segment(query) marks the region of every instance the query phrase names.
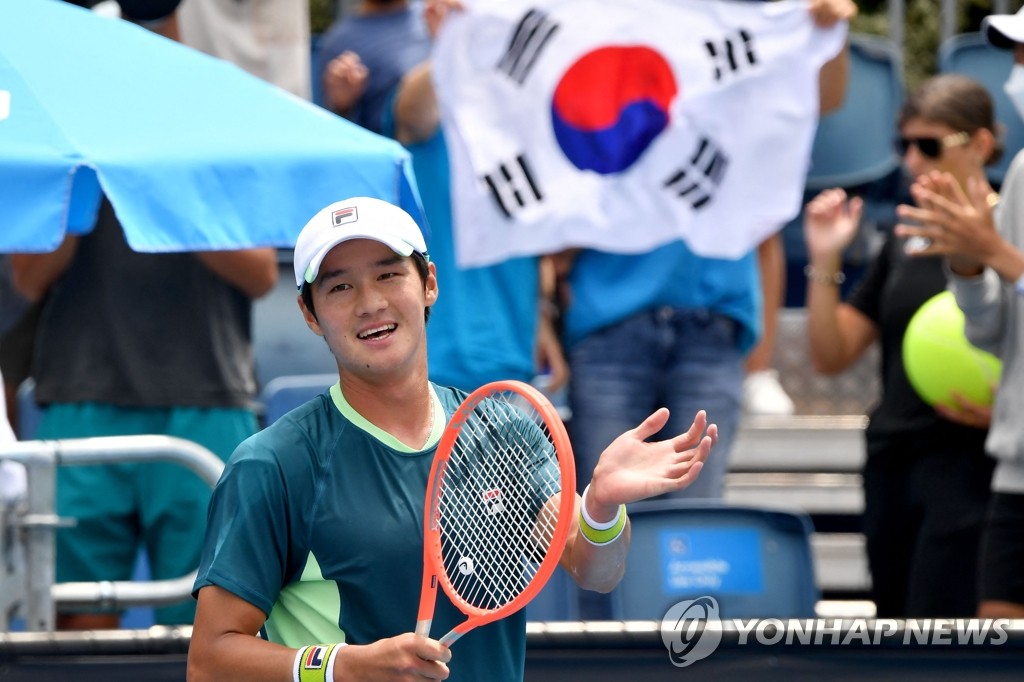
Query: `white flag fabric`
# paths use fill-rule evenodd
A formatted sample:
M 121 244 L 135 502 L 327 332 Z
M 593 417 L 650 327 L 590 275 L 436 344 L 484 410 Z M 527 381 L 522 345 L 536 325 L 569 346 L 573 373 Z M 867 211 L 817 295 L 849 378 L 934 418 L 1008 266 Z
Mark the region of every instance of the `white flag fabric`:
M 475 0 L 447 18 L 434 49 L 433 69 L 452 166 L 453 217 L 458 261 L 465 267 L 487 265 L 512 257 L 583 247 L 622 253 L 639 253 L 682 237 L 700 255 L 728 258 L 741 256 L 798 214 L 818 116 L 818 70 L 844 47 L 846 23 L 823 30 L 812 23 L 805 0 L 762 3 L 731 0 Z

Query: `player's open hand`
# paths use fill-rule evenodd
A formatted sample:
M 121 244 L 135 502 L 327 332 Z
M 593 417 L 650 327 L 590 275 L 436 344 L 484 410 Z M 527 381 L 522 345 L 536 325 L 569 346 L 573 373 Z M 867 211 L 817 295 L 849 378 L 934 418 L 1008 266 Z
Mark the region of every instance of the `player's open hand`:
M 703 465 L 718 437 L 718 430 L 715 424 L 707 424 L 707 416 L 703 410 L 699 411 L 689 429 L 684 433 L 666 440 L 647 442 L 648 438 L 659 432 L 668 420 L 669 410 L 661 407 L 637 427 L 622 434 L 604 450 L 594 471 L 587 498 L 588 510 L 593 518 L 600 520 L 613 517 L 618 506 L 685 488 L 697 479 Z

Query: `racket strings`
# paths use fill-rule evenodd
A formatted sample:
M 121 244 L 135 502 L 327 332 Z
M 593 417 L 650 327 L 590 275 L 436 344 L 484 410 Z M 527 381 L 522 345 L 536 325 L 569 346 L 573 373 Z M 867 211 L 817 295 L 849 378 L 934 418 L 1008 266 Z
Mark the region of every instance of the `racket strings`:
M 451 584 L 460 598 L 480 609 L 495 609 L 513 600 L 527 588 L 550 547 L 556 525 L 555 514 L 540 513 L 547 500 L 562 489 L 559 470 L 550 434 L 541 416 L 516 394 L 501 393 L 482 400 L 468 417 L 454 445 L 440 493 L 437 518 L 441 536 L 442 559 Z

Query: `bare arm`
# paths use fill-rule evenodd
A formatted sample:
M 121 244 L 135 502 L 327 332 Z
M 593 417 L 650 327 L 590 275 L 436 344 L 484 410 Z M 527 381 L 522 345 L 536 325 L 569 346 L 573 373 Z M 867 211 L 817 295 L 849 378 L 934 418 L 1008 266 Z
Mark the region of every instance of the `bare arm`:
M 277 282 L 278 270 L 276 253 L 273 248 L 256 248 L 239 250 L 195 252 L 196 258 L 215 274 L 253 299 L 259 298 L 268 293 Z
M 594 545 L 581 536 L 578 518 L 582 499 L 577 495 L 575 513 L 566 548 L 561 561 L 562 566 L 574 579 L 580 587 L 604 593 L 610 592 L 617 585 L 624 575 L 630 543 L 630 529 L 628 517 L 622 535 L 614 542 L 601 546 Z
M 781 233 L 776 233 L 762 242 L 758 247 L 758 259 L 760 268 L 761 286 L 763 294 L 763 335 L 748 357 L 746 367 L 748 373 L 770 368 L 777 335 L 779 311 L 783 304 L 785 287 L 785 256 Z
M 29 301 L 36 302 L 42 299 L 51 287 L 63 274 L 69 266 L 77 250 L 79 236 L 68 235 L 54 252 L 39 254 L 11 254 L 12 277 L 15 289 Z
M 847 45 L 841 52 L 821 67 L 819 75 L 819 110 L 821 114 L 827 114 L 838 109 L 844 102 L 849 70 L 849 46 Z M 858 9 L 853 0 L 810 0 L 809 11 L 816 24 L 827 28 L 840 21 L 848 21 L 856 16 Z
M 690 428 L 684 433 L 662 441 L 647 442 L 667 423 L 670 411 L 661 407 L 637 427 L 619 436 L 602 454 L 594 471 L 585 501 L 577 497 L 577 508 L 585 504 L 589 516 L 594 522 L 603 523 L 613 520 L 623 505 L 685 488 L 695 481 L 718 436 L 717 425 L 708 424 L 705 412 L 698 412 Z M 560 563 L 584 589 L 607 592 L 614 588 L 624 574 L 629 545 L 629 527 L 627 518 L 622 533 L 615 539 L 603 545 L 595 545 L 584 536 L 576 518 Z
M 188 682 L 280 682 L 292 679 L 296 649 L 265 641 L 255 636 L 267 617 L 258 608 L 227 591 L 215 586 L 208 586 L 200 589 L 198 606 L 188 658 Z M 407 633 L 368 645 L 343 647 L 336 656 L 334 682 L 375 680 L 399 682 L 428 679 L 445 679 L 449 673 L 445 663 L 451 659 L 450 650 L 434 640 Z
M 827 374 L 836 374 L 846 369 L 856 361 L 877 338 L 878 333 L 874 324 L 854 307 L 839 301 L 838 286 L 809 281 L 807 301 L 808 315 L 808 337 L 812 363 L 816 372 Z
M 438 103 L 431 76 L 429 61 L 420 64 L 409 71 L 401 81 L 395 102 L 395 139 L 404 145 L 414 144 L 425 141 L 435 134 L 440 124 L 440 117 Z
M 401 143 L 407 145 L 425 141 L 435 134 L 440 124 L 440 113 L 436 94 L 432 80 L 429 60 L 409 69 L 399 86 L 394 107 L 395 125 L 395 138 Z M 461 11 L 463 7 L 461 0 L 426 0 L 423 11 L 423 18 L 432 41 L 436 37 L 447 16 L 453 11 Z
M 827 374 L 839 373 L 858 359 L 877 337 L 878 332 L 875 324 L 853 307 L 841 302 L 839 286 L 835 279 L 841 268 L 842 252 L 855 236 L 862 209 L 862 203 L 858 198 L 847 203 L 845 191 L 839 189 L 825 190 L 807 205 L 805 214 L 804 231 L 809 253 L 811 273 L 807 285 L 808 339 L 812 362 L 816 371 Z
M 819 113 L 823 115 L 838 110 L 842 105 L 845 99 L 849 70 L 849 46 L 847 45 L 841 52 L 823 65 L 819 73 Z
M 267 618 L 260 609 L 218 586 L 206 586 L 199 591 L 197 612 L 188 654 L 187 675 L 189 682 L 204 682 L 208 680 L 267 682 L 291 679 L 296 650 L 260 639 L 256 635 Z

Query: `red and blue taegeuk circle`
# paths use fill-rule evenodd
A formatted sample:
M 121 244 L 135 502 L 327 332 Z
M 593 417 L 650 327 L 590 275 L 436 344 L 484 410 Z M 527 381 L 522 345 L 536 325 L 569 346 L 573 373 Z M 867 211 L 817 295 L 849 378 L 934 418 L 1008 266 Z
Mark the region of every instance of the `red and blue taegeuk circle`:
M 678 93 L 678 87 L 670 66 L 661 54 L 650 48 L 642 46 L 615 46 L 595 49 L 580 57 L 563 75 L 554 92 L 551 109 L 555 137 L 564 154 L 577 168 L 607 174 L 620 172 L 630 167 L 669 123 L 669 107 Z

